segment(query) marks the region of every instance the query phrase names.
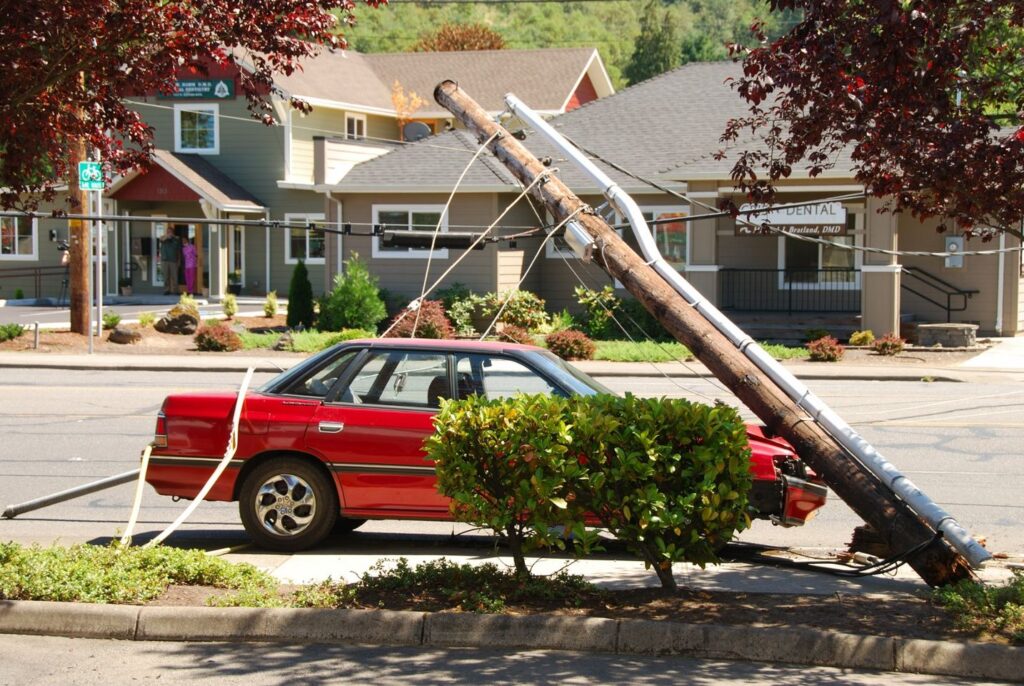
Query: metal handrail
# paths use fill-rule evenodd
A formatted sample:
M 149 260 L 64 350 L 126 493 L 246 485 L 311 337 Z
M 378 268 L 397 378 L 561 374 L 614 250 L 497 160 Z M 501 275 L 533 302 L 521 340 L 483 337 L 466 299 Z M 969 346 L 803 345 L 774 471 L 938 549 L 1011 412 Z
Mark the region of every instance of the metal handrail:
M 976 289 L 962 289 L 920 268 L 903 266 L 902 273 L 916 279 L 924 285 L 936 291 L 945 296 L 945 304 L 929 296 L 906 284 L 901 280 L 901 288 L 944 310 L 947 316 L 947 323 L 951 322 L 952 312 L 961 312 L 967 310 L 967 301 L 975 294 L 981 292 Z M 960 307 L 953 307 L 953 300 L 957 297 L 962 298 Z
M 66 274 L 68 269 L 66 265 L 50 265 L 52 266 L 34 267 L 18 267 L 4 268 L 0 269 L 0 280 L 5 278 L 32 277 L 33 281 L 34 297 L 37 298 L 41 297 L 42 287 L 42 280 L 44 276 L 62 276 Z

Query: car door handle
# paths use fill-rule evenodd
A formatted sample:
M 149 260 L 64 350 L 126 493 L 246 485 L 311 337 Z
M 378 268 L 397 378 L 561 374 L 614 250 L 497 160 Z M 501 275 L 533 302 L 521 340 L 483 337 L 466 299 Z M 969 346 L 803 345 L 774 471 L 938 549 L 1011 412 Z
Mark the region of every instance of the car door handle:
M 319 432 L 324 433 L 340 433 L 344 428 L 344 423 L 340 422 L 320 422 L 318 425 Z

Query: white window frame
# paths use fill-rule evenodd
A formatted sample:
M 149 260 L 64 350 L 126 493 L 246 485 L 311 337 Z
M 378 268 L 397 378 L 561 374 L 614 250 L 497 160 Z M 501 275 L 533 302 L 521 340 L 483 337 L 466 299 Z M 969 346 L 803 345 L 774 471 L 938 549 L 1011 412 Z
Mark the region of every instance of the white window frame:
M 30 225 L 31 235 L 31 253 L 24 254 L 20 253 L 10 254 L 0 254 L 0 260 L 7 261 L 38 261 L 38 218 L 32 216 Z M 22 217 L 3 217 L 2 221 L 13 221 L 15 228 L 15 240 L 14 245 L 16 250 L 18 245 L 18 240 L 17 227 Z
M 442 214 L 440 232 L 448 233 L 448 215 L 443 204 L 384 204 L 386 205 L 372 205 L 372 222 L 374 226 L 380 225 L 379 216 L 381 212 L 406 212 L 409 216 L 407 223 L 407 229 L 413 213 L 435 213 Z M 436 249 L 432 252 L 428 249 L 410 249 L 402 251 L 395 251 L 382 249 L 380 244 L 383 237 L 377 236 L 373 238 L 371 257 L 385 259 L 447 259 L 449 252 L 447 248 Z
M 285 263 L 293 265 L 298 263 L 299 258 L 291 255 L 291 232 L 292 228 L 289 223 L 299 222 L 322 221 L 326 218 L 324 213 L 285 213 L 284 218 L 289 224 L 288 228 L 284 231 L 284 247 Z M 310 230 L 306 228 L 305 255 L 302 259 L 306 265 L 321 265 L 325 264 L 325 257 L 309 257 L 309 244 Z M 326 256 L 326 233 L 324 236 L 325 256 Z
M 246 283 L 245 229 L 245 225 L 228 225 L 228 273 L 236 269 L 240 272 L 242 286 Z M 235 259 L 236 247 L 239 257 L 239 263 L 235 263 Z
M 820 283 L 789 283 L 785 281 L 786 258 L 786 236 L 780 234 L 777 239 L 778 243 L 777 256 L 777 267 L 779 271 L 777 279 L 779 290 L 861 290 L 861 271 L 863 259 L 863 252 L 859 250 L 854 250 L 854 263 L 851 269 L 855 271 L 854 281 L 845 283 L 836 282 Z M 862 211 L 847 208 L 848 215 L 854 217 L 854 230 L 843 236 L 837 236 L 844 238 L 853 238 L 853 245 L 859 247 L 863 245 L 864 225 L 864 215 Z M 821 269 L 822 250 L 824 246 L 818 243 L 818 269 Z M 820 236 L 825 240 L 830 240 L 830 236 Z
M 219 124 L 219 105 L 215 103 L 187 103 L 187 104 L 174 104 L 174 151 L 180 153 L 215 155 L 219 154 L 220 141 Z M 183 112 L 199 112 L 212 114 L 214 130 L 214 144 L 212 148 L 189 148 L 181 145 L 181 116 Z
M 345 138 L 348 140 L 364 140 L 367 135 L 367 118 L 365 114 L 350 113 L 346 113 L 345 118 Z M 356 129 L 361 129 L 361 133 L 357 133 L 353 135 L 349 133 L 349 123 L 351 120 L 357 123 Z

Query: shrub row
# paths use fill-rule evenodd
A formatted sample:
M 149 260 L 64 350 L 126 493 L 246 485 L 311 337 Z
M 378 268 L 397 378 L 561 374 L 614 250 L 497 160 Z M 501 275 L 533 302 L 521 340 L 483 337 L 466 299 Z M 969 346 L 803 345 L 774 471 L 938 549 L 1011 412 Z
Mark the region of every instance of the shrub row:
M 735 410 L 723 405 L 709 406 L 676 399 L 647 399 L 606 395 L 565 398 L 521 395 L 501 402 L 474 395 L 463 401 L 444 402 L 435 420 L 436 433 L 425 441 L 428 455 L 436 464 L 439 491 L 452 499 L 451 510 L 458 520 L 489 528 L 507 541 L 520 575 L 528 576 L 524 553 L 540 547 L 571 548 L 578 556 L 599 548 L 599 539 L 586 525 L 597 524 L 616 536 L 656 572 L 664 588 L 675 588 L 671 563 L 684 560 L 702 565 L 717 560 L 716 551 L 749 524 L 747 496 L 750 486 L 749 451 L 744 424 Z

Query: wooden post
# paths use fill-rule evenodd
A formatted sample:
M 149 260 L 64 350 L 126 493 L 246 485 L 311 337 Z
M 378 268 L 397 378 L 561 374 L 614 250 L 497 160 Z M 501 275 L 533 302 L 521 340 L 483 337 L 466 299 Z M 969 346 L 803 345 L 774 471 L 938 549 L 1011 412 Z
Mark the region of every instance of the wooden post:
M 884 536 L 892 550 L 902 552 L 927 543 L 923 549 L 909 558 L 909 563 L 926 582 L 935 587 L 973 576 L 968 563 L 947 542 L 934 538 L 935 532 L 800 409 L 786 394 L 709 322 L 702 317 L 619 237 L 615 231 L 552 174 L 546 180 L 533 186 L 531 192 L 559 222 L 583 207 L 576 218 L 595 241 L 595 261 L 626 287 L 675 338 L 687 346 L 699 360 L 775 433 L 789 441 L 801 456 L 856 513 Z M 474 132 L 481 142 L 500 132 L 487 147 L 526 186 L 547 168 L 500 126 L 452 81 L 444 81 L 435 88 L 434 98 Z
M 90 226 L 88 221 L 72 220 L 69 224 L 69 266 L 68 271 L 69 291 L 70 328 L 72 332 L 84 335 L 88 334 L 88 319 L 90 305 L 87 288 L 90 276 L 88 252 L 90 236 Z M 69 182 L 68 191 L 71 201 L 71 213 L 88 214 L 88 193 L 79 189 L 78 162 L 87 161 L 85 140 L 79 138 L 72 143 L 69 158 Z

